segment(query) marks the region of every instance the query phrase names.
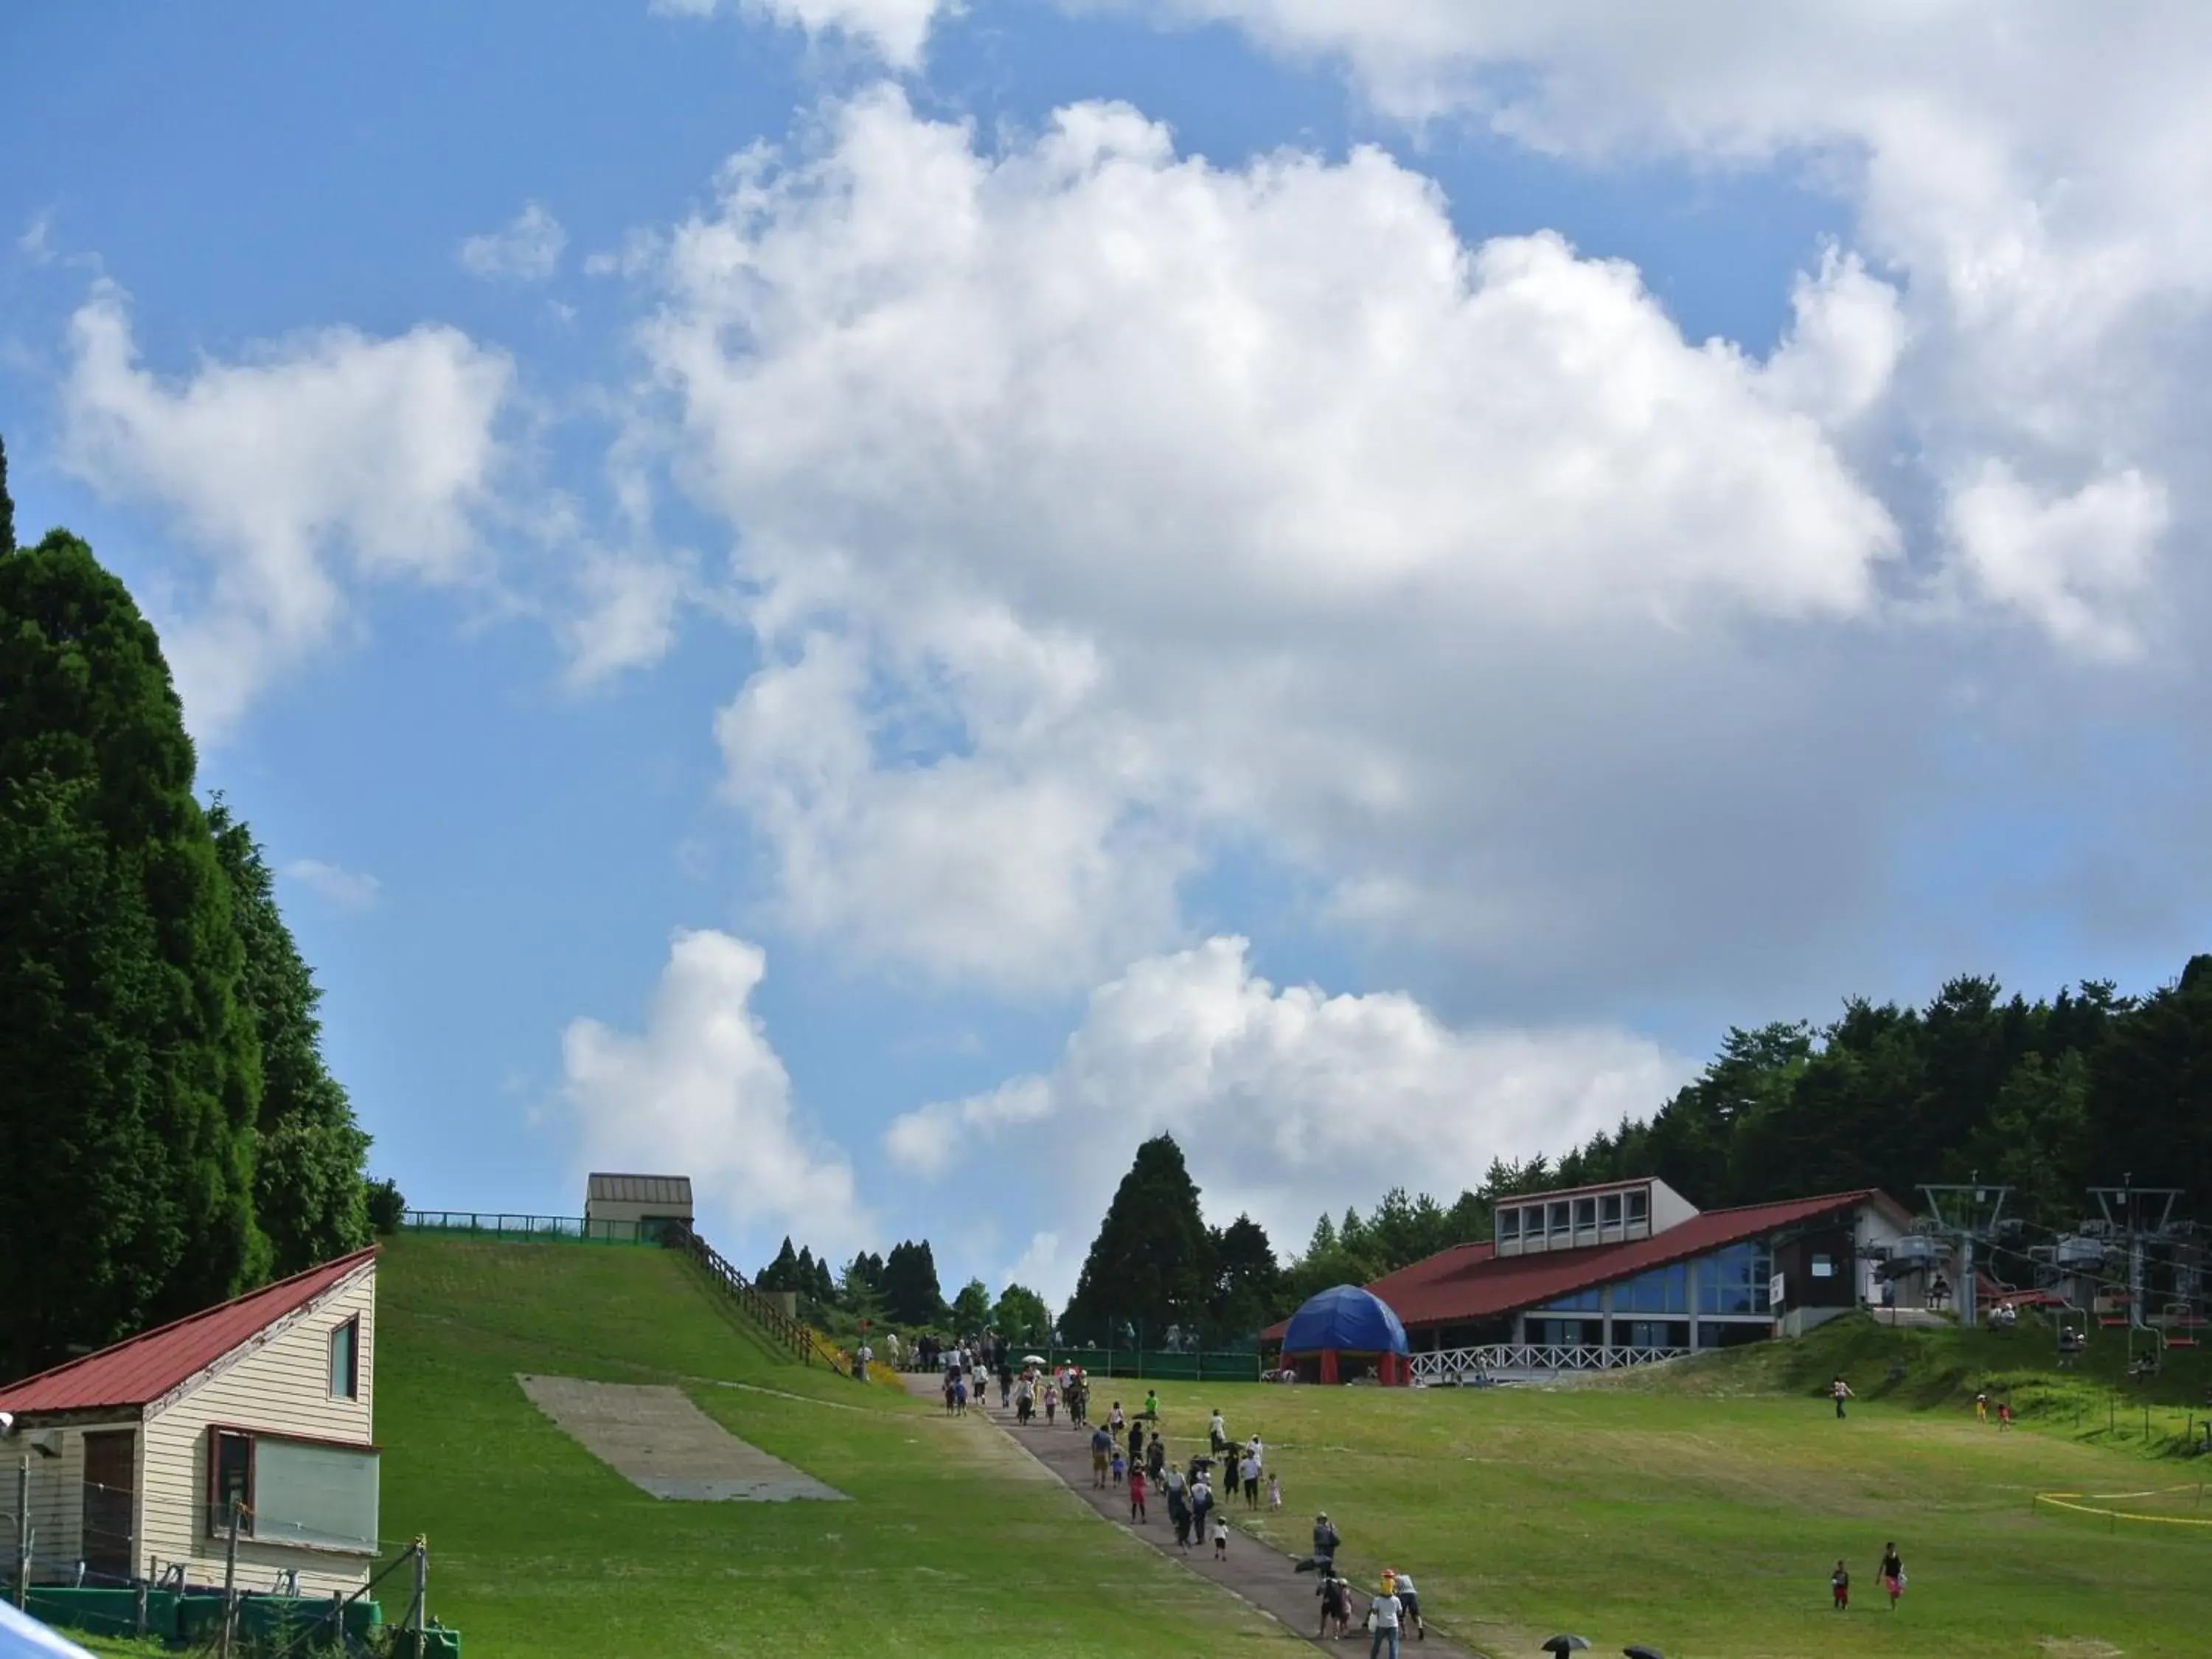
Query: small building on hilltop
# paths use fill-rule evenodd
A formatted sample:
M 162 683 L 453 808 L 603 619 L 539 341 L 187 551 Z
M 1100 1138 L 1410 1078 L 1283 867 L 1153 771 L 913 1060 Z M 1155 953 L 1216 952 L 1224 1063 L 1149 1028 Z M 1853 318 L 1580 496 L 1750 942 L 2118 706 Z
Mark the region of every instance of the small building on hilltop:
M 380 1460 L 373 1433 L 376 1260 L 374 1248 L 349 1255 L 0 1389 L 0 1409 L 15 1416 L 18 1434 L 29 1447 L 33 1580 L 100 1585 L 180 1578 L 189 1585 L 221 1585 L 233 1510 L 238 1514 L 238 1581 L 242 1588 L 268 1591 L 281 1583 L 307 1595 L 354 1591 L 367 1583 L 377 1547 Z
M 689 1227 L 695 1219 L 691 1182 L 687 1176 L 592 1173 L 588 1176 L 585 1213 L 587 1235 L 605 1237 L 652 1237 L 675 1222 Z
M 1797 1333 L 1874 1298 L 1882 1264 L 1914 1225 L 1912 1214 L 1885 1193 L 1867 1189 L 1703 1212 L 1661 1180 L 1644 1178 L 1517 1196 L 1498 1203 L 1492 1239 L 1457 1245 L 1366 1285 L 1405 1327 L 1413 1379 L 1445 1382 L 1479 1370 L 1542 1371 L 1603 1368 Z M 1262 1334 L 1267 1342 L 1283 1342 L 1289 1322 Z

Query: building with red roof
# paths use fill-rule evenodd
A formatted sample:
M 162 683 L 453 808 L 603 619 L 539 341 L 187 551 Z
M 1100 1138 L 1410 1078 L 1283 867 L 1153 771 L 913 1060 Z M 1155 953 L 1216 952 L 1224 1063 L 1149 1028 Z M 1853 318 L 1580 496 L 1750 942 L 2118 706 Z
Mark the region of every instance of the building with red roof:
M 1365 1285 L 1395 1313 L 1407 1331 L 1414 1378 L 1442 1382 L 1478 1370 L 1542 1370 L 1604 1368 L 1799 1332 L 1874 1297 L 1877 1266 L 1912 1225 L 1912 1214 L 1881 1191 L 1866 1189 L 1703 1212 L 1658 1179 L 1646 1178 L 1516 1196 L 1497 1206 L 1492 1240 L 1459 1244 Z M 1285 1327 L 1276 1326 L 1264 1338 L 1279 1343 Z
M 379 1461 L 373 1431 L 376 1261 L 374 1249 L 356 1252 L 2 1389 L 0 1402 L 30 1461 L 33 1579 L 98 1583 L 221 1583 L 233 1510 L 238 1514 L 240 1583 L 271 1589 L 279 1581 L 305 1595 L 353 1590 L 365 1584 L 376 1547 Z

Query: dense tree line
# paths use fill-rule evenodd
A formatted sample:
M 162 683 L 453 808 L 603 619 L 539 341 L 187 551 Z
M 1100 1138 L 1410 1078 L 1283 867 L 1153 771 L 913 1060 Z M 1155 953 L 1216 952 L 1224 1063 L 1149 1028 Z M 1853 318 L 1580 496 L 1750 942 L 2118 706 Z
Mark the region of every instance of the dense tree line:
M 2119 996 L 2112 984 L 2093 981 L 2033 1002 L 1984 977 L 1954 978 L 1923 1008 L 1853 1000 L 1825 1027 L 1800 1023 L 1730 1030 L 1702 1073 L 1645 1120 L 1627 1121 L 1551 1160 L 1494 1164 L 1484 1185 L 1447 1206 L 1395 1189 L 1368 1217 L 1321 1218 L 1306 1252 L 1286 1273 L 1286 1305 L 1336 1282 L 1364 1282 L 1455 1243 L 1487 1237 L 1496 1200 L 1547 1188 L 1656 1175 L 1705 1209 L 1876 1187 L 1917 1208 L 1920 1185 L 1978 1179 L 2013 1188 L 2007 1212 L 2039 1229 L 2063 1230 L 2091 1212 L 2086 1188 L 2122 1182 L 2185 1188 L 2193 1214 L 2212 1213 L 2212 956 L 2196 956 L 2175 981 L 2141 999 Z
M 19 1376 L 363 1243 L 369 1227 L 362 1167 L 368 1141 L 320 1056 L 317 988 L 276 908 L 269 869 L 248 829 L 219 800 L 204 809 L 195 794 L 196 757 L 157 638 L 124 586 L 79 539 L 60 530 L 19 547 L 0 450 L 0 1376 Z

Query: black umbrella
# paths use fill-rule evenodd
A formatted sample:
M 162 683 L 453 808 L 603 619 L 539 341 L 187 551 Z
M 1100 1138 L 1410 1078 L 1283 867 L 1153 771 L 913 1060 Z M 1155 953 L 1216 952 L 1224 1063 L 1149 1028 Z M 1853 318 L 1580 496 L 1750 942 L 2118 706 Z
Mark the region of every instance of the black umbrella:
M 1664 1656 L 1656 1650 L 1646 1645 L 1638 1644 L 1630 1646 L 1623 1650 L 1626 1659 L 1664 1659 Z
M 1563 1655 L 1572 1651 L 1589 1650 L 1592 1644 L 1585 1638 L 1573 1634 L 1558 1634 L 1541 1644 L 1541 1650 L 1556 1655 Z

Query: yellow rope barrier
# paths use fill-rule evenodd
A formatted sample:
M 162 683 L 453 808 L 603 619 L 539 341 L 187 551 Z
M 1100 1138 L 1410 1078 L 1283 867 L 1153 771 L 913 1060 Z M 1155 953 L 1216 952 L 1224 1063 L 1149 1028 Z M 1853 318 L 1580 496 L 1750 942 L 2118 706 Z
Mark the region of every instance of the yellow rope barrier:
M 2195 1491 L 2201 1506 L 2204 1487 L 2199 1483 L 2185 1483 L 2172 1486 L 2133 1492 L 2102 1493 L 2049 1492 L 2035 1493 L 2033 1502 L 2110 1520 L 2203 1528 L 2212 1527 L 2212 1516 L 2185 1516 L 2147 1514 L 2143 1512 L 2094 1506 L 2099 1504 L 2161 1497 L 2172 1492 Z

